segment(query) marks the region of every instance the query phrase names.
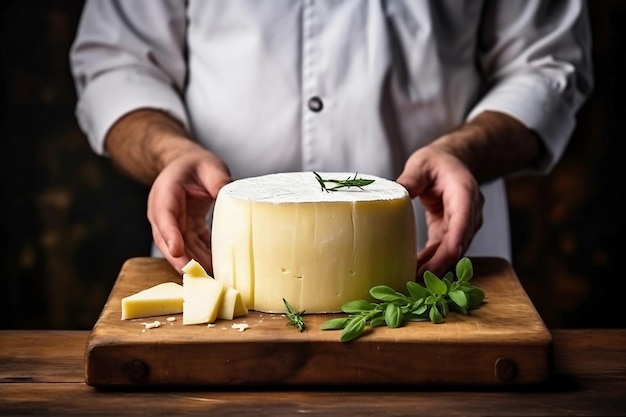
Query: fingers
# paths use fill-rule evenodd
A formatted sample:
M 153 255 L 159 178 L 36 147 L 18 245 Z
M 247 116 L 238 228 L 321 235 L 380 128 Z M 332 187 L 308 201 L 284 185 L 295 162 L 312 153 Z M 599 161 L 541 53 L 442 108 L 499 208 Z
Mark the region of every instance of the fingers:
M 440 276 L 449 270 L 468 249 L 475 235 L 482 225 L 482 211 L 484 200 L 479 188 L 462 191 L 455 190 L 450 201 L 445 201 L 443 205 L 443 212 L 440 219 L 429 213 L 429 236 L 431 236 L 427 249 L 418 257 L 419 273 L 421 277 L 427 269 Z
M 181 245 L 182 252 L 172 252 L 169 248 L 158 232 L 153 234 L 155 243 L 163 255 L 174 268 L 180 272 L 185 265 L 193 258 L 202 265 L 208 274 L 212 275 L 212 255 L 210 247 L 210 235 L 204 225 L 200 233 L 180 239 L 181 244 L 184 242 L 184 246 Z
M 440 243 L 433 244 L 425 248 L 426 252 L 422 251 L 418 256 L 418 279 L 423 278 L 425 272 L 429 271 L 440 277 L 444 275 L 447 271 L 451 270 L 454 264 L 461 256 L 463 252 L 460 246 L 455 249 L 446 247 L 447 246 Z
M 155 232 L 156 229 L 153 228 L 153 235 L 154 243 L 161 253 L 165 258 L 172 266 L 176 271 L 180 272 L 185 264 L 187 264 L 192 257 L 183 252 L 183 256 L 174 256 L 172 251 L 168 248 L 170 248 L 164 240 L 158 231 Z M 182 239 L 179 241 L 182 242 Z
M 430 179 L 428 167 L 415 157 L 411 157 L 407 162 L 405 168 L 396 181 L 398 183 L 406 188 L 411 198 L 415 198 L 424 192 L 430 181 Z
M 424 249 L 418 255 L 418 278 L 422 276 L 427 269 L 439 276 L 451 270 L 454 265 L 468 249 L 475 235 L 482 225 L 482 210 L 484 203 L 484 198 L 479 188 L 468 189 L 464 192 L 456 190 L 452 193 L 454 197 L 444 203 L 441 217 L 428 212 L 429 241 Z
M 208 274 L 212 275 L 212 257 L 210 239 L 210 234 L 205 225 L 200 225 L 199 227 L 191 231 L 184 236 L 185 248 L 186 256 L 190 259 L 192 258 L 201 264 Z
M 229 169 L 220 159 L 211 154 L 208 154 L 206 163 L 201 164 L 198 168 L 198 179 L 204 186 L 206 190 L 214 200 L 217 196 L 220 189 L 225 185 L 232 181 Z
M 416 277 L 418 280 L 422 279 L 425 271 L 429 270 L 437 275 L 437 272 L 433 270 L 433 266 L 429 265 L 428 262 L 433 256 L 436 252 L 439 246 L 439 242 L 435 243 L 428 244 L 417 254 L 417 262 L 418 268 L 416 272 L 417 273 Z
M 179 203 L 177 198 L 171 194 L 161 191 L 160 184 L 155 181 L 148 197 L 148 207 L 147 216 L 152 228 L 153 239 L 156 246 L 173 267 L 179 271 L 190 260 L 185 252 L 185 247 L 182 235 L 180 224 L 185 222 L 181 219 L 181 214 L 185 209 L 184 199 Z
M 482 225 L 482 211 L 484 200 L 478 184 L 472 174 L 459 159 L 446 152 L 424 148 L 411 156 L 407 162 L 405 169 L 396 181 L 406 187 L 410 195 L 418 198 L 425 210 L 428 229 L 428 242 L 418 255 L 418 279 L 422 278 L 425 271 L 429 270 L 439 276 L 445 274 L 468 249 L 475 234 Z
M 208 152 L 194 155 L 186 155 L 170 163 L 154 181 L 148 197 L 148 218 L 151 224 L 155 244 L 172 266 L 179 270 L 192 258 L 200 262 L 207 271 L 212 271 L 210 247 L 210 234 L 207 229 L 206 218 L 212 204 L 220 189 L 231 180 L 230 173 L 223 162 Z

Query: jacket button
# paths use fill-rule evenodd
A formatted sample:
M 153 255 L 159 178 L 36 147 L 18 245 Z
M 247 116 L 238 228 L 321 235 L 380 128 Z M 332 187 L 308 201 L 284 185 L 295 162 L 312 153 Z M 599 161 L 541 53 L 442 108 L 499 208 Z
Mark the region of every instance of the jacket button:
M 313 97 L 308 100 L 308 107 L 311 111 L 316 112 L 320 112 L 323 108 L 323 102 L 320 98 L 316 96 L 317 97 Z

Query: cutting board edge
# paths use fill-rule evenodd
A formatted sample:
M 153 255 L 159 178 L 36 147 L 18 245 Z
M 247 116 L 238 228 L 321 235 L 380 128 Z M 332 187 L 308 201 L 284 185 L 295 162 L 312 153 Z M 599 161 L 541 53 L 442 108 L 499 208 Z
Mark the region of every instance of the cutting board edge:
M 485 343 L 468 344 L 464 348 L 465 356 L 472 356 L 473 365 L 456 373 L 447 371 L 444 379 L 440 379 L 439 364 L 459 360 L 454 344 L 420 343 L 381 344 L 363 341 L 352 345 L 330 342 L 283 342 L 276 350 L 276 345 L 268 341 L 243 350 L 241 344 L 229 342 L 217 350 L 233 352 L 228 358 L 203 356 L 198 352 L 206 352 L 216 347 L 202 342 L 186 347 L 187 354 L 183 364 L 190 369 L 222 370 L 213 374 L 195 372 L 175 376 L 171 369 L 180 365 L 174 358 L 180 348 L 173 344 L 160 346 L 157 353 L 149 343 L 108 346 L 102 343 L 88 343 L 85 355 L 85 383 L 95 388 L 120 387 L 246 387 L 289 386 L 392 386 L 397 384 L 409 386 L 462 386 L 505 387 L 524 386 L 543 383 L 551 377 L 553 367 L 552 354 L 553 344 L 551 336 L 546 342 L 522 346 L 511 343 L 492 343 L 497 348 L 485 349 Z M 234 367 L 232 376 L 225 367 L 225 363 L 250 363 L 257 360 L 275 364 L 253 377 L 241 375 Z M 376 361 L 375 356 L 381 356 L 380 361 L 401 357 L 410 358 L 416 359 L 414 365 L 411 359 L 401 360 L 402 366 L 396 366 L 393 375 L 385 374 L 379 365 L 367 366 L 366 361 Z M 503 376 L 499 375 L 497 369 L 500 362 L 504 363 Z M 289 375 L 280 374 L 282 369 L 291 370 Z M 265 356 L 272 351 L 279 359 Z M 163 356 L 170 358 L 165 366 Z M 323 373 L 322 368 L 335 370 Z M 368 358 L 362 362 L 358 357 Z M 281 368 L 281 363 L 288 365 Z

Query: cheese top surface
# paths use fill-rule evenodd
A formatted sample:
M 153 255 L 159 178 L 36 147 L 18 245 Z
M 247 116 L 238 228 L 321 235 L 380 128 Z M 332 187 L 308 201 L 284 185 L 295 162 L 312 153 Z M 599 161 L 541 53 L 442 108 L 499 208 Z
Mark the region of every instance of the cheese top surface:
M 221 189 L 220 193 L 233 197 L 258 202 L 279 203 L 353 202 L 390 200 L 408 197 L 408 192 L 402 185 L 390 180 L 370 175 L 357 173 L 357 179 L 373 179 L 374 182 L 361 188 L 355 187 L 343 188 L 339 191 L 333 191 L 327 192 L 323 191 L 313 172 L 299 172 L 279 173 L 241 179 L 228 184 Z M 318 172 L 323 179 L 345 180 L 349 178 L 354 178 L 355 173 Z M 327 187 L 332 187 L 333 183 L 327 183 Z

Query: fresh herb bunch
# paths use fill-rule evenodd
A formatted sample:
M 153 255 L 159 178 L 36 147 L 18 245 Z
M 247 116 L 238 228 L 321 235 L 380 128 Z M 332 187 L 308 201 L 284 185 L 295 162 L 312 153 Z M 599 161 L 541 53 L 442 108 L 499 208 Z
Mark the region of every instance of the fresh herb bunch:
M 370 184 L 376 180 L 371 179 L 367 179 L 357 178 L 358 173 L 355 173 L 354 177 L 349 177 L 345 180 L 331 179 L 323 179 L 317 172 L 313 171 L 313 175 L 314 174 L 321 187 L 322 191 L 330 192 L 331 191 L 336 191 L 342 188 L 346 188 L 353 187 L 361 188 Z M 331 187 L 327 187 L 325 183 L 331 183 L 336 185 Z
M 289 321 L 286 325 L 291 325 L 297 327 L 301 333 L 305 328 L 305 323 L 302 316 L 305 312 L 296 312 L 287 300 L 284 297 L 283 300 L 286 310 L 286 316 Z
M 367 326 L 376 327 L 385 325 L 391 328 L 398 328 L 405 322 L 431 321 L 436 324 L 441 322 L 448 314 L 451 309 L 467 315 L 470 310 L 478 308 L 484 300 L 484 292 L 480 288 L 469 283 L 473 275 L 473 267 L 469 258 L 464 257 L 455 265 L 456 279 L 451 271 L 441 279 L 429 271 L 425 271 L 424 278 L 425 287 L 413 281 L 409 281 L 406 285 L 409 295 L 405 295 L 387 286 L 382 285 L 371 288 L 369 292 L 378 302 L 371 302 L 364 300 L 357 300 L 349 302 L 342 306 L 342 311 L 348 314 L 348 317 L 335 318 L 327 321 L 322 326 L 322 330 L 337 330 L 342 329 L 340 341 L 345 342 L 353 340 L 362 335 Z

